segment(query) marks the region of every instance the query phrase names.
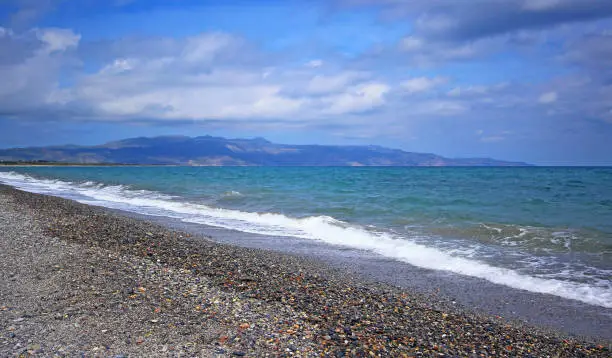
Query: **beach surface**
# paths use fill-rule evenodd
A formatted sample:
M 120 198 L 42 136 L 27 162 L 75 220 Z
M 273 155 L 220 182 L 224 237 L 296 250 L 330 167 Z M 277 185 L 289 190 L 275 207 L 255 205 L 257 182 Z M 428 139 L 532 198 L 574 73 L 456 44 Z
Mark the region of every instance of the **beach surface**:
M 319 261 L 270 251 L 216 243 L 206 238 L 64 199 L 19 191 L 6 186 L 0 188 L 0 356 L 38 355 L 43 356 L 270 356 L 331 357 L 354 356 L 523 356 L 610 357 L 610 342 L 593 340 L 582 341 L 498 317 L 466 311 L 433 296 L 366 281 L 341 269 L 333 268 Z

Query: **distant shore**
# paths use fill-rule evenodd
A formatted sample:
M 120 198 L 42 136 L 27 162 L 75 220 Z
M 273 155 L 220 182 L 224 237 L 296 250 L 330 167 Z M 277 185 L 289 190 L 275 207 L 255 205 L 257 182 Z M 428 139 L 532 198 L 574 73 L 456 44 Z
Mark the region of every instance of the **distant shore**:
M 176 165 L 156 164 L 139 164 L 117 163 L 74 163 L 52 162 L 35 162 L 0 162 L 0 166 L 30 167 L 31 166 L 62 166 L 79 167 L 102 166 L 106 167 L 111 166 L 117 166 L 121 167 L 132 166 L 140 167 L 145 166 L 174 166 Z
M 266 165 L 252 165 L 220 164 L 222 165 L 213 164 L 209 165 L 205 164 L 142 164 L 116 163 L 75 163 L 53 162 L 0 162 L 0 166 L 23 167 L 33 167 L 48 166 L 53 167 L 57 166 L 68 167 L 180 167 L 184 166 L 195 167 L 318 167 L 367 168 L 389 167 L 396 168 L 452 168 L 456 167 L 467 168 L 487 168 L 484 166 L 473 166 L 469 165 L 461 166 L 446 165 L 442 166 L 430 165 L 414 165 L 410 166 L 406 165 L 379 165 L 381 166 L 373 165 L 300 165 L 288 166 Z M 534 165 L 527 165 L 523 166 L 487 166 L 497 168 L 514 168 L 519 167 L 530 168 L 539 167 Z
M 0 322 L 5 331 L 0 338 L 0 356 L 11 356 L 28 353 L 50 356 L 98 355 L 175 356 L 381 356 L 449 355 L 454 356 L 484 355 L 507 356 L 610 356 L 610 342 L 584 342 L 499 318 L 462 312 L 431 297 L 381 284 L 371 284 L 315 261 L 272 252 L 215 243 L 209 240 L 64 199 L 24 192 L 0 185 L 0 276 L 3 282 L 0 292 Z

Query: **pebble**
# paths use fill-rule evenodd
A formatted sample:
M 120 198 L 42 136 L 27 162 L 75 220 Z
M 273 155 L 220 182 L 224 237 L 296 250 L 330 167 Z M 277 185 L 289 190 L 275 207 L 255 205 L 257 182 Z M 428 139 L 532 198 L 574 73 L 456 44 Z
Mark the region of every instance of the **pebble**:
M 65 356 L 90 355 L 92 347 L 107 344 L 105 356 L 121 357 L 154 355 L 160 351 L 173 356 L 202 356 L 230 352 L 234 356 L 286 355 L 343 357 L 348 356 L 470 356 L 487 347 L 483 354 L 491 356 L 571 356 L 610 357 L 608 344 L 590 345 L 578 340 L 546 334 L 537 329 L 486 316 L 459 312 L 450 307 L 438 307 L 434 299 L 388 286 L 357 281 L 343 273 L 328 269 L 321 263 L 261 250 L 254 250 L 218 244 L 104 210 L 61 199 L 20 192 L 0 186 L 0 225 L 20 225 L 23 233 L 41 232 L 49 238 L 59 238 L 57 246 L 45 248 L 59 250 L 65 258 L 42 267 L 51 275 L 63 275 L 62 287 L 58 287 L 57 312 L 67 312 L 61 320 L 54 320 L 54 314 L 33 316 L 33 320 L 50 324 L 57 329 L 79 325 L 79 337 L 64 336 L 63 341 L 47 342 L 41 345 L 66 346 Z M 21 239 L 23 249 L 32 254 L 38 247 L 30 243 L 36 236 Z M 96 327 L 109 327 L 101 339 Z M 0 356 L 12 355 L 15 350 L 5 353 L 0 345 Z M 5 235 L 18 245 L 14 234 Z M 43 335 L 32 335 L 23 337 L 40 339 Z M 17 272 L 17 283 L 25 274 Z

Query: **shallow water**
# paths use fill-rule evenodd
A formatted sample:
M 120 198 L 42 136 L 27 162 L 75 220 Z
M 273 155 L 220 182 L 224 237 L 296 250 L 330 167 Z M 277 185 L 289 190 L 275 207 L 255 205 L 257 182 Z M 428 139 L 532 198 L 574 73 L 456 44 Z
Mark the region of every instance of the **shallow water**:
M 0 181 L 30 191 L 68 197 L 82 202 L 145 214 L 171 218 L 187 223 L 217 227 L 264 235 L 276 245 L 288 244 L 290 239 L 313 240 L 319 243 L 366 251 L 385 259 L 406 263 L 422 268 L 457 273 L 510 287 L 574 300 L 612 309 L 612 169 L 606 168 L 221 168 L 199 167 L 6 167 L 0 169 Z

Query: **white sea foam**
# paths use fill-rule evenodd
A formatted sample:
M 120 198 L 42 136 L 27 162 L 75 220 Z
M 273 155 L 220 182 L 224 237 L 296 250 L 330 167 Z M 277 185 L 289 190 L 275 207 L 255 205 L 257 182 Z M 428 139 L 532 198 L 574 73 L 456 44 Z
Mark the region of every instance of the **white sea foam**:
M 237 191 L 235 191 L 231 190 L 233 191 L 228 191 L 223 193 L 223 196 L 226 197 L 242 197 L 243 195 L 243 194 Z
M 528 291 L 554 295 L 612 309 L 612 289 L 610 285 L 596 286 L 550 278 L 537 277 L 520 273 L 510 269 L 495 266 L 470 258 L 458 256 L 457 251 L 440 249 L 400 236 L 396 233 L 377 231 L 340 221 L 328 216 L 314 216 L 302 218 L 293 218 L 282 214 L 246 212 L 212 207 L 196 203 L 190 203 L 165 194 L 143 190 L 134 190 L 121 185 L 107 186 L 90 182 L 79 184 L 57 180 L 39 179 L 12 172 L 0 172 L 0 181 L 28 191 L 68 197 L 85 203 L 126 210 L 143 214 L 160 215 L 178 218 L 184 221 L 232 229 L 251 233 L 316 240 L 331 244 L 372 252 L 423 268 L 448 271 L 484 279 L 494 283 Z

